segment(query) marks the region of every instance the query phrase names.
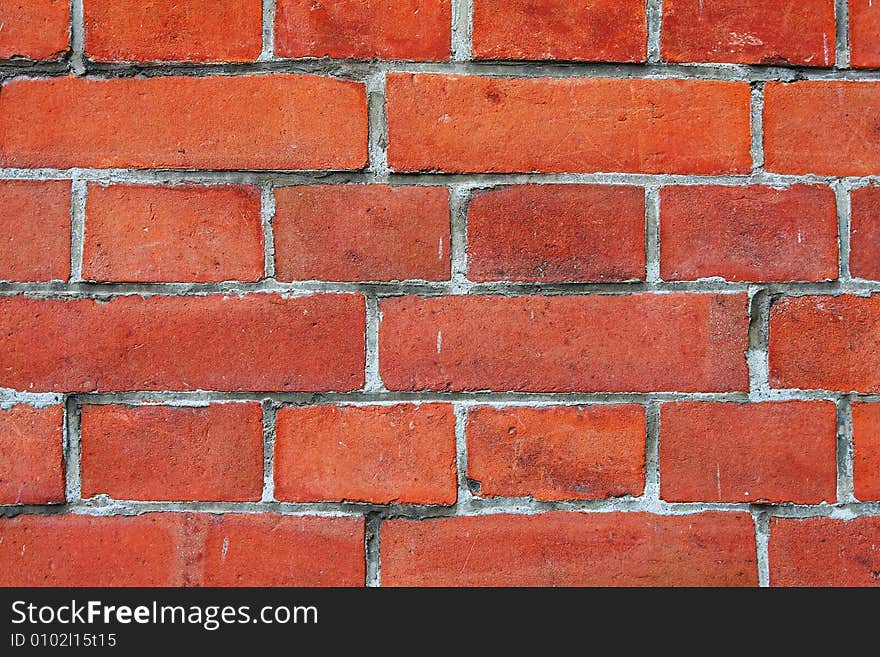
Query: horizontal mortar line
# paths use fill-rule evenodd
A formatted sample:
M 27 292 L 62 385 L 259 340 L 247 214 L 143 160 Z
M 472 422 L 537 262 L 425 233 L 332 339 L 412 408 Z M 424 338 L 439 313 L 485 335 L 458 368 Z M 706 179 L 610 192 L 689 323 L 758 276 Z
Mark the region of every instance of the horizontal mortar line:
M 144 62 L 108 63 L 84 60 L 85 76 L 99 78 L 186 76 L 190 77 L 277 74 L 283 73 L 317 75 L 362 80 L 375 73 L 434 74 L 532 78 L 539 77 L 554 78 L 687 79 L 737 81 L 854 80 L 880 81 L 880 69 L 841 69 L 829 67 L 750 65 L 727 63 L 629 63 L 517 60 L 491 60 L 423 62 L 400 60 L 362 60 L 317 58 L 275 59 L 241 63 Z M 70 74 L 70 65 L 67 58 L 52 62 L 34 62 L 26 60 L 13 60 L 0 63 L 0 77 L 47 77 Z
M 476 406 L 484 405 L 501 407 L 602 405 L 631 404 L 646 405 L 659 402 L 709 402 L 752 403 L 764 401 L 838 401 L 842 399 L 867 403 L 880 403 L 880 394 L 816 390 L 771 390 L 758 397 L 747 392 L 689 392 L 675 391 L 653 392 L 534 392 L 492 391 L 441 392 L 433 391 L 365 391 L 341 392 L 264 392 L 178 391 L 133 391 L 65 393 L 23 393 L 8 389 L 0 389 L 0 404 L 19 403 L 49 405 L 61 403 L 65 394 L 75 398 L 80 405 L 146 405 L 205 406 L 212 403 L 261 402 L 269 401 L 279 405 L 351 405 L 355 406 L 372 405 L 449 403 Z
M 618 296 L 637 293 L 652 294 L 690 293 L 699 294 L 728 294 L 745 293 L 758 284 L 772 296 L 801 296 L 812 295 L 835 296 L 850 294 L 864 296 L 880 292 L 880 281 L 848 280 L 844 281 L 765 283 L 729 282 L 722 279 L 704 279 L 696 281 L 667 281 L 653 282 L 637 281 L 613 283 L 573 283 L 495 282 L 479 283 L 454 281 L 348 282 L 303 281 L 283 283 L 272 280 L 255 283 L 234 282 L 210 283 L 111 283 L 77 282 L 20 283 L 0 282 L 0 296 L 23 296 L 47 299 L 83 299 L 125 296 L 185 296 L 277 294 L 295 297 L 322 293 L 372 295 L 382 298 L 410 295 L 427 297 L 450 296 L 587 296 L 591 295 Z
M 782 504 L 764 505 L 736 502 L 674 502 L 654 501 L 643 498 L 619 498 L 572 501 L 542 501 L 529 498 L 473 498 L 467 504 L 443 505 L 416 505 L 345 502 L 288 503 L 284 502 L 147 502 L 114 500 L 102 496 L 94 499 L 59 505 L 0 505 L 0 517 L 73 514 L 104 517 L 137 515 L 147 513 L 200 513 L 223 514 L 231 513 L 288 515 L 293 516 L 361 517 L 373 512 L 385 519 L 400 518 L 423 519 L 501 514 L 531 515 L 559 511 L 587 513 L 644 513 L 660 516 L 692 515 L 709 512 L 744 513 L 764 512 L 772 517 L 789 518 L 827 517 L 847 520 L 855 518 L 880 516 L 880 502 L 860 502 L 840 504 L 816 504 L 812 505 Z
M 392 172 L 387 176 L 371 171 L 295 170 L 209 170 L 110 168 L 75 168 L 63 169 L 47 167 L 26 168 L 0 167 L 0 180 L 79 180 L 104 184 L 248 184 L 257 186 L 270 184 L 277 187 L 305 185 L 386 183 L 403 186 L 436 186 L 453 185 L 475 188 L 523 184 L 593 184 L 647 186 L 683 186 L 706 185 L 732 186 L 763 185 L 785 187 L 798 184 L 843 185 L 849 188 L 880 183 L 880 175 L 855 177 L 840 177 L 811 174 L 775 174 L 762 171 L 741 175 L 665 174 L 610 172 L 582 173 L 454 173 L 432 172 Z

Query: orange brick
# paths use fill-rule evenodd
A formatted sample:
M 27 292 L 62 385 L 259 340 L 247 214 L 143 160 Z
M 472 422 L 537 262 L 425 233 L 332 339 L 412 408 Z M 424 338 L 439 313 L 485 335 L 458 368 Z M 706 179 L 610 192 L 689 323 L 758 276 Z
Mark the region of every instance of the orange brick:
M 65 501 L 65 478 L 62 449 L 63 439 L 63 410 L 61 406 L 39 408 L 18 404 L 6 410 L 0 410 L 0 504 L 42 504 L 61 503 Z
M 568 0 L 473 0 L 473 52 L 476 59 L 562 60 L 640 62 L 645 60 L 647 39 L 645 4 L 644 0 L 593 0 L 589 2 L 572 2 Z
M 387 78 L 388 162 L 395 171 L 494 172 L 621 172 L 699 174 L 744 173 L 751 169 L 750 142 L 749 86 L 744 83 L 684 80 L 576 79 L 519 79 L 434 75 L 393 74 Z
M 851 191 L 851 241 L 850 264 L 851 272 L 854 277 L 865 279 L 880 280 L 880 251 L 877 247 L 880 242 L 880 187 L 872 186 Z
M 880 297 L 863 298 L 846 295 L 785 298 L 774 304 L 771 309 L 769 348 L 770 383 L 772 387 L 868 392 L 880 392 Z
M 260 2 L 249 0 L 134 0 L 84 0 L 85 52 L 89 58 L 98 61 L 121 62 L 133 61 L 240 62 L 254 61 L 260 54 L 262 47 L 262 7 Z
M 837 217 L 834 192 L 828 187 L 797 185 L 782 190 L 761 186 L 739 187 L 700 186 L 668 187 L 661 190 L 661 277 L 665 280 L 690 280 L 720 276 L 731 281 L 819 281 L 838 278 Z
M 0 58 L 22 57 L 36 60 L 45 59 L 57 59 L 69 49 L 69 25 L 70 21 L 69 0 L 0 0 L 0 21 L 3 27 L 0 31 Z
M 261 515 L 228 515 L 152 513 L 138 516 L 93 517 L 81 515 L 26 516 L 0 519 L 0 586 L 128 587 L 215 586 L 363 586 L 365 573 L 363 519 Z
M 392 520 L 381 523 L 382 583 L 388 586 L 751 586 L 757 585 L 755 534 L 751 517 L 742 513 L 703 513 L 690 516 L 654 516 L 638 513 L 587 514 L 558 512 L 533 515 L 496 515 L 444 518 L 420 521 Z
M 880 404 L 862 403 L 852 404 L 853 437 L 854 443 L 853 463 L 854 491 L 856 499 L 864 501 L 880 501 Z
M 814 504 L 836 501 L 836 443 L 837 439 L 836 406 L 830 402 L 778 402 L 745 404 L 684 402 L 661 405 L 660 467 L 661 497 L 665 500 L 679 502 L 695 502 L 699 501 Z
M 276 274 L 278 280 L 387 281 L 412 279 L 447 280 L 450 274 L 450 219 L 448 190 L 440 187 L 392 187 L 381 185 L 324 185 L 288 187 L 276 190 L 276 215 L 273 223 L 275 238 Z
M 544 408 L 510 407 L 503 408 L 477 407 L 470 412 L 467 421 L 468 477 L 475 482 L 480 497 L 509 496 L 528 496 L 544 500 L 588 499 L 642 494 L 644 489 L 645 451 L 645 413 L 643 407 L 634 405 L 561 407 Z
M 880 4 L 875 5 L 873 0 L 849 0 L 848 8 L 851 57 L 851 65 L 855 68 L 875 68 L 880 67 L 880 24 Z
M 481 390 L 545 392 L 597 391 L 623 392 L 652 391 L 731 391 L 747 389 L 748 379 L 745 356 L 747 345 L 747 300 L 745 295 L 675 294 L 661 295 L 641 294 L 624 296 L 508 297 L 455 296 L 438 298 L 399 297 L 381 300 L 382 318 L 379 340 L 381 376 L 389 390 Z
M 306 75 L 255 75 L 245 76 L 173 77 L 98 79 L 75 78 L 29 79 L 19 78 L 4 84 L 0 96 L 1 165 L 16 167 L 58 167 L 206 169 L 361 169 L 367 162 L 367 110 L 364 84 Z
M 450 0 L 325 0 L 318 2 L 302 0 L 277 0 L 275 27 L 275 52 L 278 56 L 291 58 L 316 57 L 434 61 L 448 60 L 450 56 L 451 13 Z
M 26 181 L 10 180 L 0 182 L 0 280 L 31 282 L 69 279 L 70 273 L 70 181 Z
M 0 363 L 0 386 L 21 390 L 49 392 L 149 390 L 307 390 L 355 390 L 364 384 L 364 298 L 354 295 L 321 294 L 299 298 L 286 298 L 276 295 L 256 294 L 245 296 L 161 297 L 120 296 L 109 301 L 36 299 L 19 296 L 0 299 Z
M 876 133 L 875 118 L 880 111 L 880 83 L 872 82 L 805 81 L 790 83 L 769 82 L 765 88 L 764 138 L 765 164 L 768 171 L 789 174 L 812 174 L 835 176 L 865 176 L 880 173 L 880 149 L 876 148 Z
M 454 504 L 457 495 L 455 433 L 455 419 L 450 404 L 403 405 L 391 406 L 347 406 L 285 407 L 278 412 L 275 451 L 275 495 L 278 500 L 302 502 L 323 501 L 360 501 L 381 504 Z
M 643 188 L 622 186 L 543 185 L 517 186 L 475 193 L 470 202 L 467 225 L 469 278 L 476 281 L 505 280 L 528 281 L 619 281 L 645 278 L 645 205 Z
M 775 518 L 771 520 L 769 548 L 770 582 L 771 586 L 796 587 L 847 587 L 851 586 L 868 587 L 880 587 L 880 569 L 877 564 L 880 557 L 880 518 L 865 517 L 847 521 L 830 518 L 793 519 Z
M 662 24 L 662 56 L 664 60 L 674 62 L 728 62 L 746 64 L 832 66 L 835 61 L 836 30 L 834 4 L 831 0 L 776 0 L 769 2 L 762 0 L 664 0 Z
M 246 186 L 191 186 L 169 187 L 145 185 L 124 185 L 104 186 L 90 183 L 88 190 L 85 238 L 83 253 L 83 276 L 86 280 L 136 282 L 205 282 L 231 280 L 258 281 L 265 272 L 259 189 Z
M 115 499 L 189 501 L 260 501 L 263 483 L 262 411 L 259 403 L 216 404 L 203 408 L 183 408 L 156 406 L 125 407 L 121 406 L 84 406 L 81 413 L 82 471 L 82 495 L 87 498 L 103 493 Z

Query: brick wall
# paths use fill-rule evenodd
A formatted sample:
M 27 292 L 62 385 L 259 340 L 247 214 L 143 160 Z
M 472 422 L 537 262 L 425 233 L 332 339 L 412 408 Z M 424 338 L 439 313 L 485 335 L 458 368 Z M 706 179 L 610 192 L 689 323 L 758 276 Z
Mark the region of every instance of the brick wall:
M 880 295 L 880 103 L 880 6 L 865 0 L 593 0 L 187 0 L 0 0 L 0 584 L 132 585 L 880 585 Z

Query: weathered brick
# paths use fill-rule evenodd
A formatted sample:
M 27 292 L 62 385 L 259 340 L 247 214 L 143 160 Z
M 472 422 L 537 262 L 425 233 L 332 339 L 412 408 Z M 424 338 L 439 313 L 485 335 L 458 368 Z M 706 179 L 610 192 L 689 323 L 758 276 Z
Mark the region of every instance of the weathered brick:
M 162 514 L 152 513 L 138 516 L 94 517 L 79 515 L 25 516 L 0 519 L 0 586 L 105 586 L 361 586 L 364 582 L 364 548 L 363 519 L 257 515 Z
M 696 174 L 744 173 L 750 170 L 750 91 L 746 83 L 682 80 L 499 78 L 465 76 L 394 74 L 387 77 L 388 162 L 397 171 L 439 170 L 446 172 L 595 172 L 599 171 Z
M 828 402 L 799 402 L 795 401 L 743 404 L 695 402 L 670 403 L 661 405 L 660 469 L 661 497 L 666 501 L 689 502 L 699 501 L 814 504 L 836 501 L 836 455 L 837 429 L 835 404 Z
M 877 248 L 880 243 L 880 187 L 872 186 L 851 191 L 851 240 L 850 263 L 851 274 L 857 278 L 876 280 L 880 280 L 880 249 Z
M 83 252 L 83 277 L 88 280 L 142 282 L 205 282 L 229 280 L 258 281 L 265 272 L 259 189 L 246 186 L 190 186 L 170 187 L 146 185 L 122 185 L 106 186 L 91 184 L 88 188 L 85 237 Z
M 380 504 L 454 504 L 457 495 L 455 435 L 455 419 L 450 404 L 403 404 L 392 406 L 341 406 L 285 407 L 278 412 L 275 451 L 275 495 L 278 500 L 303 502 L 320 501 L 359 501 Z
M 567 0 L 473 0 L 473 53 L 476 59 L 559 60 L 641 62 L 645 60 L 647 39 L 645 4 L 644 0 L 593 0 L 589 2 L 571 2 Z
M 880 67 L 880 40 L 878 36 L 880 32 L 880 4 L 875 5 L 873 0 L 849 0 L 848 8 L 849 22 L 850 48 L 851 52 L 850 61 L 852 68 L 875 68 Z
M 183 408 L 163 406 L 84 406 L 81 413 L 82 473 L 82 495 L 86 498 L 105 493 L 114 499 L 189 501 L 260 501 L 263 479 L 262 410 L 258 403 L 215 404 L 202 408 Z
M 69 49 L 69 25 L 70 21 L 69 0 L 0 0 L 0 22 L 3 26 L 0 32 L 0 58 L 22 57 L 36 60 L 47 59 L 57 59 Z
M 175 77 L 92 79 L 67 77 L 46 79 L 15 79 L 3 85 L 0 95 L 0 165 L 17 167 L 57 167 L 211 169 L 359 169 L 367 163 L 367 114 L 364 84 L 306 75 L 252 75 L 248 76 Z
M 451 10 L 449 0 L 324 0 L 317 2 L 298 0 L 277 0 L 275 27 L 275 52 L 278 56 L 291 58 L 316 57 L 437 61 L 450 59 Z
M 655 516 L 638 513 L 587 514 L 558 512 L 535 515 L 493 515 L 447 518 L 420 521 L 392 520 L 381 523 L 382 582 L 388 586 L 748 586 L 757 584 L 755 536 L 752 518 L 745 513 L 703 513 L 691 516 Z
M 765 165 L 768 171 L 789 174 L 812 174 L 835 176 L 864 176 L 880 173 L 880 151 L 877 147 L 878 132 L 876 117 L 880 111 L 880 83 L 872 82 L 825 81 L 803 81 L 791 83 L 771 82 L 765 88 L 764 137 Z
M 622 296 L 546 297 L 529 296 L 516 298 L 464 296 L 437 298 L 404 297 L 382 300 L 380 307 L 383 314 L 379 337 L 381 375 L 390 390 L 511 390 L 545 392 L 584 391 L 730 391 L 747 389 L 748 379 L 745 357 L 748 334 L 747 300 L 745 295 L 680 294 Z
M 880 518 L 865 517 L 846 521 L 837 519 L 820 517 L 807 519 L 775 518 L 771 520 L 769 548 L 770 582 L 771 586 L 798 587 L 854 586 L 869 587 L 880 587 Z
M 856 498 L 863 501 L 880 501 L 880 404 L 870 403 L 854 403 L 852 408 L 853 438 L 854 442 L 853 461 L 854 493 Z
M 352 390 L 364 385 L 364 298 L 354 295 L 316 295 L 300 298 L 286 298 L 275 295 L 259 294 L 239 297 L 217 295 L 184 298 L 124 296 L 107 301 L 34 299 L 20 296 L 0 299 L 0 331 L 6 338 L 0 342 L 0 387 L 32 391 L 215 390 Z
M 273 223 L 275 239 L 276 276 L 279 280 L 386 281 L 414 279 L 447 280 L 450 274 L 450 233 L 449 192 L 443 187 L 393 187 L 382 185 L 320 185 L 276 189 L 276 215 Z
M 763 0 L 664 0 L 662 24 L 662 58 L 674 62 L 727 62 L 747 64 L 830 66 L 835 63 L 836 30 L 834 4 L 831 0 L 776 0 L 770 3 Z
M 733 281 L 817 281 L 838 278 L 837 218 L 834 192 L 828 187 L 797 185 L 782 190 L 761 186 L 737 187 L 702 186 L 668 187 L 661 190 L 661 277 L 665 280 L 691 280 L 718 276 Z
M 0 280 L 30 282 L 68 279 L 70 275 L 70 183 L 65 181 L 31 181 L 8 180 L 0 182 Z
M 783 388 L 824 389 L 841 391 L 880 392 L 880 296 L 866 298 L 844 295 L 784 298 L 773 305 L 771 309 L 769 347 L 769 369 L 771 386 Z
M 188 0 L 181 2 L 174 0 L 84 0 L 85 54 L 92 60 L 116 62 L 162 61 L 211 62 L 245 62 L 257 60 L 262 48 L 262 7 L 260 2 L 249 0 Z
M 476 281 L 501 280 L 534 281 L 619 281 L 645 278 L 645 205 L 643 188 L 622 186 L 550 185 L 525 185 L 475 193 L 470 202 L 468 216 L 468 277 Z
M 482 497 L 509 496 L 516 497 L 527 496 L 544 500 L 589 499 L 643 494 L 645 479 L 645 412 L 643 407 L 635 405 L 607 406 L 508 407 L 498 408 L 483 406 L 472 409 L 467 420 L 468 476 L 475 491 Z
M 65 477 L 62 451 L 63 411 L 61 406 L 39 408 L 18 404 L 4 410 L 0 408 L 0 504 L 44 504 L 65 502 Z

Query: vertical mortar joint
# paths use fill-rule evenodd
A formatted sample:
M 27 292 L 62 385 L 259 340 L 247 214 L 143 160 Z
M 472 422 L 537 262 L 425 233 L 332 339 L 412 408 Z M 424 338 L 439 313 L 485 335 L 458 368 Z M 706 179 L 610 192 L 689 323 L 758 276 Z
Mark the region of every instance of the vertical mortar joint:
M 274 223 L 276 208 L 275 190 L 272 184 L 268 183 L 261 188 L 261 218 L 264 246 L 264 278 L 268 280 L 273 281 L 276 275 L 275 252 Z
M 835 0 L 834 6 L 835 12 L 836 29 L 835 68 L 840 69 L 849 69 L 851 65 L 850 34 L 848 4 L 848 0 Z
M 658 64 L 662 62 L 662 47 L 661 40 L 663 11 L 662 10 L 662 0 L 648 0 L 646 9 L 647 31 L 647 62 L 650 64 Z
M 262 0 L 262 46 L 258 61 L 269 61 L 275 58 L 274 52 L 276 5 L 276 0 Z
M 452 0 L 451 50 L 452 60 L 458 62 L 470 61 L 472 57 L 473 13 L 473 0 Z

